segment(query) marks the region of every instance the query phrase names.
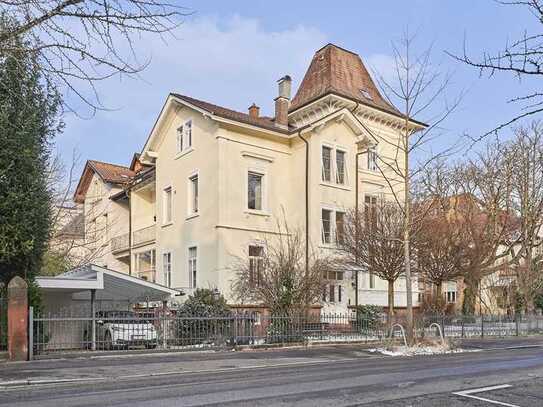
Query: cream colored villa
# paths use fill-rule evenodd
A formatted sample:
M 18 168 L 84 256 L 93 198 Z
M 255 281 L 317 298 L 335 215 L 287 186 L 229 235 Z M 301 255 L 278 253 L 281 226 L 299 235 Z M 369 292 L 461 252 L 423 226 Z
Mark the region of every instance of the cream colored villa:
M 262 117 L 254 103 L 245 114 L 176 93 L 169 95 L 140 154 L 135 155 L 129 168 L 89 160 L 76 190 L 75 201 L 84 205 L 87 236 L 101 253 L 94 262 L 99 265 L 134 275 L 191 293 L 195 287 L 216 288 L 235 306 L 237 301 L 231 295 L 232 263 L 239 256 L 251 256 L 257 265 L 266 238 L 277 233 L 277 221 L 284 219 L 289 225 L 309 230 L 309 244 L 320 250 L 334 250 L 345 212 L 356 205 L 357 193 L 360 205 L 371 204 L 380 199 L 390 198 L 390 190 L 378 167 L 377 160 L 393 159 L 399 131 L 405 122 L 403 116 L 381 96 L 359 56 L 330 43 L 316 52 L 296 94 L 291 99 L 291 79 L 288 75 L 279 80 L 274 117 Z M 356 303 L 355 279 L 351 272 L 337 273 L 335 282 L 328 287 L 323 304 L 326 311 L 341 311 Z M 359 271 L 358 304 L 387 305 L 386 283 L 367 272 Z M 405 282 L 400 278 L 397 288 L 396 306 L 405 306 Z M 409 126 L 420 127 L 420 123 L 410 122 Z M 356 175 L 356 159 L 360 169 Z

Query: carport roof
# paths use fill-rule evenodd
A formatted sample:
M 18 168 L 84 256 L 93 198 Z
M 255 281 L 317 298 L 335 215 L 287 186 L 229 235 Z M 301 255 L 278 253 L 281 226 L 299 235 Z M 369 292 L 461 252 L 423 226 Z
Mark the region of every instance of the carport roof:
M 95 265 L 88 265 L 83 267 L 75 269 L 54 277 L 48 277 L 40 276 L 36 278 L 37 283 L 43 292 L 52 294 L 57 293 L 71 294 L 82 293 L 90 293 L 90 290 L 96 290 L 96 300 L 113 300 L 117 301 L 126 300 L 133 302 L 154 301 L 161 301 L 166 300 L 175 295 L 181 294 L 180 291 L 173 289 L 135 277 L 108 269 Z

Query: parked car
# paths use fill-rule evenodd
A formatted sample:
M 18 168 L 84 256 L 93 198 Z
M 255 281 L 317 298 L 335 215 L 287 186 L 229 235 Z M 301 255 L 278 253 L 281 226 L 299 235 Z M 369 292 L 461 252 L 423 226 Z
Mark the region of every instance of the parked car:
M 108 350 L 126 348 L 133 346 L 144 346 L 149 349 L 156 347 L 158 338 L 156 329 L 151 322 L 135 312 L 129 311 L 100 311 L 95 314 L 96 328 L 96 348 Z M 90 346 L 91 340 L 91 330 L 89 326 L 85 332 L 85 340 Z

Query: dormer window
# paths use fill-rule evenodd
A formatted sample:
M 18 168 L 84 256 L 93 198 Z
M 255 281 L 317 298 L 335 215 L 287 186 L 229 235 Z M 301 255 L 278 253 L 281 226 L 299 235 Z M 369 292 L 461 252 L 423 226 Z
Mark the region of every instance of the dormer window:
M 369 92 L 368 93 L 367 89 L 363 88 L 361 89 L 360 90 L 360 91 L 363 97 L 367 99 L 371 100 L 373 99 Z

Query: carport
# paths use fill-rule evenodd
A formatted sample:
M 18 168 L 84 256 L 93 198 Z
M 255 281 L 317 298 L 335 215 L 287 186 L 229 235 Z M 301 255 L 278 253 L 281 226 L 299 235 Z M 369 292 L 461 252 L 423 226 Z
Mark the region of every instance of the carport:
M 96 306 L 97 302 L 109 301 L 118 303 L 123 302 L 130 304 L 145 302 L 160 302 L 164 305 L 175 296 L 184 294 L 177 290 L 95 265 L 88 265 L 83 267 L 69 271 L 54 277 L 37 277 L 36 281 L 41 290 L 45 311 L 49 313 L 69 313 L 75 309 L 77 305 L 88 304 L 88 310 L 86 316 L 90 314 L 92 330 L 92 349 L 96 349 Z

